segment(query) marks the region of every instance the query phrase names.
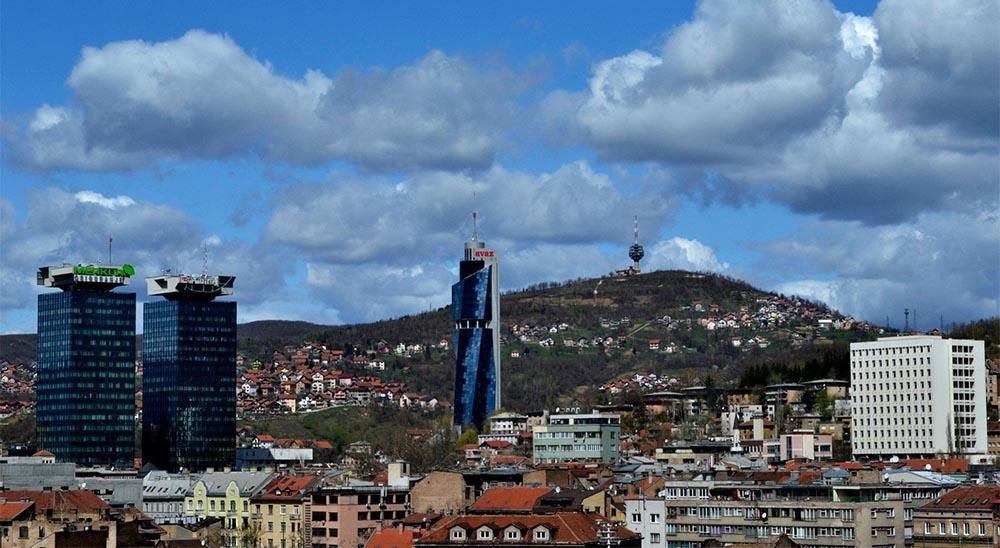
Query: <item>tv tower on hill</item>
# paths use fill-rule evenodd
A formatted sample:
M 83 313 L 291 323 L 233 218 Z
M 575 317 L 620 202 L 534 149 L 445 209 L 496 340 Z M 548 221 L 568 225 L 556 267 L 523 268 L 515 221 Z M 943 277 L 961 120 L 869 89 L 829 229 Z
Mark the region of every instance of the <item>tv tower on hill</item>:
M 638 226 L 638 219 L 636 215 L 634 218 L 634 225 L 633 230 L 634 240 L 629 249 L 629 256 L 633 261 L 632 270 L 634 274 L 638 274 L 641 272 L 640 265 L 640 261 L 644 256 L 644 247 L 639 243 Z

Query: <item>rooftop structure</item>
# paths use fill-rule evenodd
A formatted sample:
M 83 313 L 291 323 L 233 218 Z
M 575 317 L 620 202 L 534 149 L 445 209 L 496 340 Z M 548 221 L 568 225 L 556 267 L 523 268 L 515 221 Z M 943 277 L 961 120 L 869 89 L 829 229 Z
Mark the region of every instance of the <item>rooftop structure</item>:
M 43 266 L 38 269 L 36 277 L 37 285 L 56 288 L 66 291 L 75 288 L 106 291 L 120 286 L 129 285 L 131 276 L 135 275 L 135 268 L 129 264 L 118 265 L 84 264 L 71 265 L 67 263 L 59 266 Z
M 159 276 L 146 278 L 148 295 L 153 296 L 161 296 L 169 300 L 212 300 L 217 297 L 232 295 L 235 277 L 222 275 L 204 275 L 195 276 L 183 274 L 167 274 Z

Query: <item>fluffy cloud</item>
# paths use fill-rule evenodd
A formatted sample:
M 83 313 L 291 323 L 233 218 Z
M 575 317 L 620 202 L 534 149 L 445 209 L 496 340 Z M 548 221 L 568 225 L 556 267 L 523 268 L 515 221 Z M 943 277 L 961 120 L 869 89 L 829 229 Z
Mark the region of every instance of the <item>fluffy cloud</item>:
M 714 249 L 696 240 L 678 237 L 674 237 L 667 240 L 661 241 L 648 250 L 646 261 L 650 268 L 655 270 L 672 269 L 698 271 L 723 272 L 729 269 L 728 263 L 722 262 L 717 258 Z
M 997 28 L 1000 23 L 1000 4 L 994 1 L 934 0 L 882 0 L 874 16 L 882 52 L 881 64 L 886 70 L 885 86 L 879 98 L 879 106 L 895 121 L 902 124 L 923 126 L 943 126 L 960 136 L 996 139 L 1000 127 L 1000 87 L 996 84 L 1000 71 L 1000 58 L 997 54 Z
M 35 272 L 39 266 L 69 262 L 107 262 L 107 236 L 114 236 L 113 260 L 132 263 L 138 272 L 132 288 L 144 301 L 145 291 L 143 277 L 157 274 L 168 267 L 175 272 L 201 272 L 203 259 L 202 246 L 208 247 L 211 271 L 237 275 L 237 294 L 241 302 L 253 303 L 261 301 L 283 286 L 279 259 L 266 248 L 237 241 L 224 241 L 217 236 L 206 234 L 203 228 L 185 212 L 169 206 L 137 201 L 127 196 L 108 197 L 93 191 L 68 192 L 54 188 L 32 192 L 23 220 L 17 221 L 14 207 L 7 200 L 0 200 L 0 241 L 4 242 L 0 273 L 0 308 L 7 312 L 32 310 L 38 289 L 35 285 Z
M 838 13 L 827 1 L 809 0 L 782 3 L 706 0 L 698 6 L 694 19 L 671 32 L 659 52 L 636 51 L 595 64 L 588 91 L 553 93 L 544 104 L 546 119 L 558 130 L 596 148 L 606 159 L 693 166 L 728 184 L 714 187 L 723 191 L 741 186 L 761 191 L 801 212 L 818 214 L 828 219 L 852 219 L 874 224 L 910 221 L 923 211 L 996 208 L 998 100 L 997 78 L 1000 74 L 994 36 L 999 17 L 996 3 L 883 2 L 873 19 Z
M 950 321 L 995 315 L 1000 306 L 1000 235 L 997 231 L 1000 218 L 995 211 L 969 216 L 946 213 L 923 214 L 913 222 L 892 226 L 870 227 L 855 222 L 821 221 L 805 225 L 795 236 L 767 245 L 768 261 L 783 263 L 801 273 L 802 278 L 780 284 L 776 289 L 789 293 L 796 293 L 820 299 L 843 311 L 880 322 L 887 313 L 896 318 L 905 307 L 918 310 L 928 325 L 936 325 L 939 315 Z
M 673 202 L 659 190 L 650 187 L 643 192 L 623 193 L 608 176 L 593 170 L 587 163 L 579 162 L 565 165 L 552 173 L 536 175 L 495 167 L 478 175 L 437 172 L 416 175 L 400 182 L 332 180 L 322 184 L 299 185 L 281 197 L 264 233 L 268 242 L 284 244 L 305 252 L 311 259 L 332 263 L 382 262 L 388 264 L 402 264 L 423 258 L 452 258 L 471 232 L 469 212 L 477 208 L 481 213 L 483 238 L 496 245 L 512 247 L 534 243 L 582 244 L 600 242 L 628 243 L 632 215 L 638 215 L 645 230 L 655 234 L 663 226 Z
M 587 140 L 608 157 L 632 160 L 652 160 L 678 163 L 747 161 L 759 155 L 761 149 L 778 146 L 795 136 L 820 126 L 827 116 L 842 105 L 844 95 L 864 70 L 865 60 L 846 55 L 838 37 L 841 21 L 834 9 L 823 1 L 801 1 L 794 4 L 732 1 L 709 1 L 699 4 L 694 20 L 675 29 L 658 53 L 636 51 L 598 63 L 575 116 Z
M 336 309 L 341 316 L 349 321 L 374 321 L 443 306 L 450 301 L 450 287 L 457 275 L 439 264 L 425 263 L 402 267 L 374 263 L 363 265 L 343 265 L 312 263 L 307 265 L 306 284 L 312 291 L 313 298 Z
M 413 63 L 391 70 L 343 71 L 331 78 L 313 69 L 297 80 L 283 76 L 269 64 L 252 57 L 230 38 L 193 29 L 178 39 L 155 43 L 133 40 L 85 48 L 67 83 L 74 92 L 74 103 L 64 106 L 42 105 L 24 125 L 4 131 L 15 160 L 25 168 L 43 171 L 67 169 L 100 170 L 126 170 L 152 166 L 161 160 L 215 158 L 253 154 L 281 161 L 308 164 L 343 159 L 373 170 L 421 168 L 455 169 L 488 167 L 501 144 L 516 82 L 507 70 L 479 65 L 435 50 Z

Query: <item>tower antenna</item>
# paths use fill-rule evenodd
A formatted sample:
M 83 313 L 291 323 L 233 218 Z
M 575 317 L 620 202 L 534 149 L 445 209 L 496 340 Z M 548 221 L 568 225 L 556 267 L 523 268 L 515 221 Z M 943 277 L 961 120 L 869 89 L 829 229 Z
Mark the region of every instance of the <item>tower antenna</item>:
M 909 331 L 909 310 L 908 308 L 904 308 L 904 334 L 908 333 Z
M 202 242 L 203 262 L 202 277 L 207 279 L 208 273 L 208 249 L 207 242 Z
M 629 249 L 629 256 L 633 261 L 633 266 L 628 270 L 628 274 L 632 275 L 636 275 L 640 273 L 640 261 L 644 255 L 644 250 L 638 239 L 638 218 L 636 214 L 634 217 L 633 232 L 634 242 Z
M 473 224 L 473 228 L 472 241 L 478 241 L 478 229 L 477 222 L 478 214 L 476 210 L 473 210 L 472 213 Z
M 108 265 L 112 265 L 112 242 L 113 240 L 112 235 L 109 234 L 108 241 Z

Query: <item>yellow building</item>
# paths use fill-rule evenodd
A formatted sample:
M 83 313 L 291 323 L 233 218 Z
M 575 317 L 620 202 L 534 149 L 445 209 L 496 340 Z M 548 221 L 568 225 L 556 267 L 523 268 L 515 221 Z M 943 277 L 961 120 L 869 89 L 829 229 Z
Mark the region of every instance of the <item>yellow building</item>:
M 287 475 L 274 478 L 257 494 L 250 499 L 253 512 L 253 535 L 247 535 L 256 538 L 258 546 L 262 548 L 299 548 L 312 546 L 311 533 L 311 503 L 310 494 L 320 481 L 317 475 Z
M 244 548 L 257 548 L 252 543 L 244 542 L 245 531 L 251 524 L 250 498 L 255 495 L 274 475 L 266 472 L 209 472 L 202 475 L 184 498 L 184 510 L 185 516 L 201 520 L 208 518 L 218 518 L 222 520 L 222 537 L 225 546 Z

